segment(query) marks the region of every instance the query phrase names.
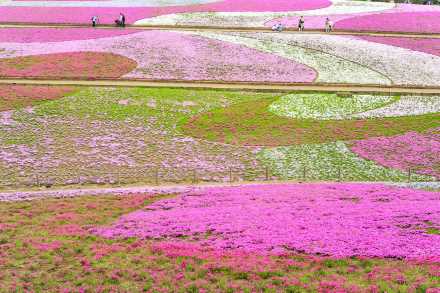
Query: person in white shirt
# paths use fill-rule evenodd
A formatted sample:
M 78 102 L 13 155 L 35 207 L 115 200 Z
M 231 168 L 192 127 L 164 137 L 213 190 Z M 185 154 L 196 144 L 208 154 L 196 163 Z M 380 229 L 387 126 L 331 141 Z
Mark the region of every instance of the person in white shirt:
M 276 23 L 278 24 L 274 24 L 272 27 L 272 31 L 282 32 L 284 28 L 284 26 L 280 23 Z
M 333 30 L 334 24 L 327 16 L 325 23 L 325 32 L 332 32 Z

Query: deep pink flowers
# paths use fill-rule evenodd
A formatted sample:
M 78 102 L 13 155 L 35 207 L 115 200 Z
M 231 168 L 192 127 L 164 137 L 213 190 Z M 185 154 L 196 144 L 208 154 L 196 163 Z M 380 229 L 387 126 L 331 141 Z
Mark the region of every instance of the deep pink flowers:
M 426 53 L 438 56 L 440 56 L 440 39 L 419 38 L 397 37 L 387 37 L 365 36 L 359 36 L 358 38 L 369 41 L 389 45 L 404 48 L 412 50 Z
M 336 23 L 337 29 L 348 30 L 382 31 L 403 32 L 432 33 L 436 33 L 440 32 L 440 11 L 427 11 L 425 12 L 406 12 L 386 13 L 382 13 L 367 15 L 341 20 Z
M 440 220 L 440 193 L 394 187 L 378 184 L 293 184 L 289 185 L 263 185 L 210 188 L 200 191 L 182 195 L 174 199 L 160 201 L 142 210 L 126 215 L 110 227 L 94 229 L 95 233 L 108 238 L 127 237 L 178 239 L 184 237 L 191 241 L 197 241 L 200 245 L 223 250 L 236 249 L 264 253 L 274 253 L 290 251 L 317 254 L 325 254 L 339 257 L 356 256 L 414 258 L 440 260 L 440 236 L 426 232 L 429 227 L 438 227 Z

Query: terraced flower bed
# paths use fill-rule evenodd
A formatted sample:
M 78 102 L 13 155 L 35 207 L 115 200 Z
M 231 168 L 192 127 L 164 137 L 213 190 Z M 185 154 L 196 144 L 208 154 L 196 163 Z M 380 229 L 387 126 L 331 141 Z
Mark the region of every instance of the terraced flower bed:
M 94 232 L 106 238 L 126 238 L 130 237 L 175 240 L 183 238 L 188 241 L 195 241 L 203 246 L 224 250 L 236 249 L 261 253 L 282 253 L 288 251 L 293 251 L 341 257 L 361 256 L 374 257 L 386 257 L 440 260 L 440 240 L 435 233 L 429 233 L 428 229 L 438 230 L 438 193 L 434 193 L 379 185 L 347 184 L 313 184 L 311 185 L 264 185 L 221 188 L 210 188 L 173 199 L 160 201 L 141 210 L 126 215 L 109 227 L 99 228 Z
M 0 85 L 0 111 L 4 111 L 13 109 L 17 108 L 21 108 L 35 104 L 41 103 L 43 101 L 51 100 L 60 98 L 76 90 L 72 87 L 66 87 L 34 86 L 12 85 Z
M 82 52 L 76 52 L 74 53 L 66 53 L 39 55 L 0 59 L 0 77 L 35 77 L 58 78 L 62 77 L 67 78 L 117 78 L 133 70 L 136 66 L 136 62 L 128 58 L 114 54 L 108 53 Z
M 315 69 L 318 73 L 316 81 L 334 83 L 377 84 L 418 85 L 438 85 L 440 61 L 437 57 L 419 52 L 423 50 L 416 51 L 363 40 L 353 36 L 302 34 L 251 33 L 245 32 L 227 32 L 223 33 L 199 32 L 197 34 L 205 37 L 233 43 L 252 48 L 286 58 L 309 66 Z M 420 47 L 424 48 L 423 41 Z
M 69 29 L 57 28 L 0 28 L 0 42 L 27 43 L 61 42 L 79 40 L 86 40 L 102 38 L 113 37 L 135 33 L 140 31 L 133 29 L 127 29 L 123 30 L 119 29 L 108 29 L 102 30 L 82 28 L 73 28 Z
M 204 0 L 150 1 L 105 1 L 41 1 L 9 1 L 5 3 L 0 3 L 0 22 L 7 22 L 55 23 L 72 23 L 77 24 L 90 23 L 90 20 L 93 15 L 99 15 L 101 23 L 112 24 L 121 11 L 126 15 L 127 23 L 133 23 L 140 20 L 160 15 L 164 15 L 176 13 L 193 12 L 251 12 L 278 11 L 282 12 L 287 11 L 299 11 L 312 9 L 316 9 L 328 6 L 332 3 L 327 0 L 316 0 L 312 1 L 302 0 L 293 1 L 281 0 L 274 0 L 270 2 L 264 2 L 256 0 L 226 0 L 220 1 Z
M 24 63 L 37 58 L 41 64 L 48 68 L 57 65 L 57 58 L 63 54 L 101 54 L 100 68 L 112 67 L 113 58 L 104 64 L 106 56 L 118 55 L 121 59 L 120 64 L 137 62 L 135 67 L 109 69 L 125 78 L 198 81 L 203 80 L 257 82 L 286 82 L 290 83 L 305 82 L 389 85 L 439 86 L 440 77 L 440 59 L 436 54 L 438 39 L 385 38 L 306 34 L 284 34 L 266 33 L 189 31 L 183 32 L 161 31 L 72 29 L 3 29 L 3 42 L 0 42 L 0 64 L 6 62 L 9 67 L 4 69 L 4 75 L 20 73 L 8 68 L 18 62 Z M 93 79 L 95 72 L 84 71 L 84 74 Z M 42 42 L 35 42 L 37 37 L 44 33 Z M 31 68 L 34 72 L 33 76 L 40 74 L 37 69 Z M 108 35 L 115 30 L 114 36 Z M 211 58 L 214 53 L 216 58 Z
M 419 156 L 399 167 L 353 152 L 350 148 L 358 143 L 364 147 L 379 136 L 389 141 L 412 132 L 423 137 L 439 126 L 439 98 L 434 96 L 337 95 L 321 93 L 313 94 L 295 93 L 289 94 L 194 90 L 118 88 L 82 88 L 61 99 L 49 101 L 20 110 L 0 112 L 0 160 L 3 184 L 17 182 L 22 185 L 97 184 L 177 182 L 258 180 L 273 179 L 371 181 L 432 181 L 438 173 L 438 165 L 426 162 L 430 157 L 437 156 L 439 151 L 434 142 L 423 149 Z M 419 149 L 407 150 L 393 143 L 396 155 L 411 154 Z M 412 169 L 410 176 L 407 169 Z
M 319 121 L 314 113 L 308 115 L 307 111 L 299 111 L 300 115 L 295 119 L 284 117 L 285 112 L 281 110 L 279 115 L 272 113 L 281 102 L 277 99 L 264 99 L 254 102 L 243 103 L 201 114 L 190 119 L 183 127 L 185 133 L 192 136 L 232 144 L 262 146 L 282 146 L 298 144 L 309 144 L 331 142 L 342 140 L 359 140 L 379 136 L 390 136 L 395 134 L 404 133 L 411 130 L 423 131 L 440 125 L 440 116 L 436 114 L 429 114 L 416 116 L 386 117 L 375 119 L 337 119 L 333 113 L 329 112 L 328 106 L 321 102 L 328 100 L 337 101 L 326 96 L 322 97 L 318 96 L 308 95 L 308 99 L 317 101 L 312 109 L 325 111 L 322 116 L 327 119 Z M 297 101 L 293 101 L 294 106 L 301 106 Z M 356 112 L 357 108 L 351 107 L 349 109 Z M 337 108 L 338 111 L 343 111 L 343 108 Z M 340 102 L 345 100 L 341 98 Z
M 437 128 L 421 134 L 416 132 L 409 132 L 403 135 L 388 137 L 380 137 L 363 141 L 356 142 L 351 149 L 360 156 L 379 163 L 384 166 L 402 170 L 407 170 L 411 168 L 419 173 L 428 174 L 440 178 L 440 158 L 438 152 L 440 149 L 440 128 Z M 395 149 L 399 149 L 398 153 Z
M 0 257 L 3 269 L 0 274 L 0 291 L 92 291 L 96 292 L 119 291 L 152 291 L 163 292 L 184 290 L 197 292 L 208 291 L 315 291 L 341 291 L 358 292 L 412 290 L 435 292 L 439 277 L 438 264 L 430 262 L 360 257 L 343 258 L 309 255 L 294 252 L 270 256 L 227 249 L 221 250 L 211 249 L 183 239 L 171 242 L 164 240 L 141 240 L 131 237 L 127 239 L 107 239 L 91 234 L 91 228 L 110 225 L 121 216 L 149 206 L 159 207 L 168 199 L 169 204 L 180 201 L 180 196 L 176 198 L 151 194 L 136 194 L 119 197 L 115 196 L 83 197 L 68 199 L 4 203 L 0 203 Z M 419 227 L 394 227 L 388 229 L 415 230 L 418 236 L 435 237 L 435 227 L 427 228 L 430 224 L 425 222 Z M 394 210 L 395 203 L 407 201 L 390 197 L 391 202 L 377 201 L 371 204 Z M 340 198 L 336 200 L 341 205 L 365 205 L 354 200 Z M 277 203 L 264 201 L 264 196 L 256 195 L 259 208 L 269 204 L 273 208 Z M 257 215 L 269 220 L 270 214 L 266 211 Z M 174 208 L 165 212 L 166 217 L 179 209 Z M 409 191 L 411 195 L 420 196 L 421 192 Z M 230 196 L 231 209 L 236 197 Z M 423 210 L 436 207 L 424 205 Z M 211 202 L 217 205 L 219 197 Z M 151 211 L 152 216 L 157 215 L 158 211 Z M 194 203 L 199 199 L 193 198 L 190 203 Z M 247 203 L 251 196 L 245 196 Z M 206 193 L 203 198 L 210 197 Z M 320 201 L 325 202 L 328 197 Z
M 174 12 L 169 14 L 151 16 L 134 22 L 138 25 L 182 25 L 205 26 L 244 27 L 270 27 L 276 23 L 281 23 L 290 28 L 297 28 L 299 17 L 305 15 L 305 29 L 317 29 L 324 30 L 325 21 L 328 16 L 335 24 L 336 30 L 402 32 L 427 33 L 440 32 L 437 20 L 440 14 L 440 8 L 436 6 L 399 4 L 381 2 L 333 0 L 331 5 L 317 9 L 312 9 L 304 11 L 287 10 L 282 12 L 275 3 L 269 1 L 271 7 L 262 11 L 246 12 L 237 6 L 236 10 L 242 13 L 235 13 L 230 10 L 213 10 L 209 12 L 199 11 Z
M 61 42 L 31 43 L 2 43 L 2 47 L 0 65 L 5 63 L 9 66 L 1 71 L 2 75 L 24 74 L 10 68 L 19 63 L 21 67 L 28 62 L 37 62 L 48 69 L 52 67 L 62 66 L 66 73 L 57 72 L 58 76 L 63 76 L 67 77 L 77 70 L 81 69 L 81 76 L 92 78 L 115 76 L 115 77 L 153 79 L 238 81 L 269 82 L 313 82 L 316 76 L 315 70 L 306 65 L 274 55 L 238 45 L 191 35 L 168 31 L 144 31 L 115 37 Z M 65 67 L 74 65 L 63 65 L 58 59 L 70 55 L 85 58 L 88 54 L 93 62 L 76 63 L 78 67 L 73 67 L 67 72 Z M 44 74 L 31 67 L 33 76 Z M 82 70 L 81 66 L 91 66 L 89 70 Z M 34 55 L 51 54 L 39 57 Z M 212 54 L 217 56 L 214 60 Z

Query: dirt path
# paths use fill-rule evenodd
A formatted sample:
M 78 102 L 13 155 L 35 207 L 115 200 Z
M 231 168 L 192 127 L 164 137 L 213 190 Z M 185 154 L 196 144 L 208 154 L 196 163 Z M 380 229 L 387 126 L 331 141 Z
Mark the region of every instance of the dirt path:
M 127 28 L 141 30 L 163 30 L 186 31 L 202 31 L 225 32 L 272 32 L 270 28 L 264 27 L 242 27 L 202 26 L 178 25 L 154 25 L 149 26 L 147 25 L 143 26 L 137 25 L 129 25 L 125 27 Z M 313 29 L 300 32 L 293 28 L 288 28 L 282 34 L 321 34 L 344 35 L 374 36 L 395 37 L 418 38 L 440 38 L 440 33 L 417 33 L 397 32 L 375 31 L 362 31 L 336 30 L 331 33 L 324 33 L 323 30 L 319 30 Z M 28 23 L 0 23 L 0 28 L 90 28 L 91 26 L 87 24 L 54 24 L 46 23 L 48 24 Z M 113 29 L 116 27 L 112 25 L 101 25 L 94 29 Z
M 17 190 L 0 191 L 0 202 L 35 200 L 49 198 L 68 198 L 82 196 L 116 195 L 120 196 L 145 193 L 154 194 L 172 194 L 192 192 L 206 188 L 213 187 L 225 187 L 232 186 L 255 185 L 280 184 L 304 184 L 297 181 L 262 181 L 258 182 L 245 182 L 223 183 L 212 183 L 172 185 L 152 186 L 151 185 L 141 186 L 93 187 L 49 189 Z M 349 183 L 372 184 L 385 184 L 403 187 L 418 188 L 423 188 L 435 190 L 440 189 L 440 182 L 421 182 L 417 183 L 397 182 L 351 182 Z M 304 182 L 307 184 L 334 183 L 336 182 Z M 339 182 L 342 184 L 345 182 Z
M 367 85 L 345 84 L 327 84 L 281 83 L 260 83 L 238 82 L 197 81 L 173 81 L 151 80 L 130 80 L 118 79 L 114 80 L 110 79 L 91 80 L 73 79 L 69 80 L 59 79 L 32 79 L 10 78 L 0 78 L 0 84 L 40 85 L 77 86 L 126 87 L 159 87 L 178 88 L 213 89 L 249 90 L 262 91 L 312 91 L 335 92 L 351 92 L 374 93 L 387 93 L 394 94 L 398 93 L 405 94 L 440 94 L 440 87 L 395 86 Z

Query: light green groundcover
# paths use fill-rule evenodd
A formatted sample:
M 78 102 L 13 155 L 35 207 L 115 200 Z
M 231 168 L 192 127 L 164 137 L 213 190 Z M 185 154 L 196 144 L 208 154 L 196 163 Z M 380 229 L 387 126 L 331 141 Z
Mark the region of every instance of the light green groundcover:
M 386 168 L 378 165 L 371 161 L 363 159 L 359 157 L 348 149 L 345 143 L 341 142 L 334 142 L 336 143 L 313 144 L 285 147 L 269 148 L 261 150 L 258 155 L 259 159 L 269 166 L 274 174 L 285 179 L 304 179 L 304 172 L 307 180 L 333 180 L 356 181 L 404 181 L 409 179 L 407 173 L 398 170 Z M 410 179 L 414 181 L 429 181 L 433 178 L 420 175 L 412 174 Z
M 351 115 L 379 108 L 396 101 L 398 97 L 389 96 L 359 95 L 342 96 L 335 94 L 293 94 L 291 95 L 284 96 L 277 100 L 269 106 L 269 111 L 277 115 L 298 119 L 317 119 L 321 120 L 328 119 L 350 119 Z

